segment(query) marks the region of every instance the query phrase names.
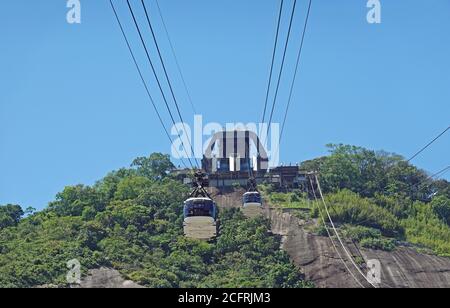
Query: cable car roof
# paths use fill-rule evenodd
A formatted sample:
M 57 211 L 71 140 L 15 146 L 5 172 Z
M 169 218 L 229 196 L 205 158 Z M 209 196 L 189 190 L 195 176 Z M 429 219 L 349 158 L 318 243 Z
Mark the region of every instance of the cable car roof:
M 260 193 L 258 192 L 247 192 L 243 194 L 245 195 L 243 196 L 250 195 L 260 195 Z
M 209 201 L 213 202 L 214 201 L 210 198 L 202 197 L 193 197 L 188 199 L 184 202 L 197 201 Z

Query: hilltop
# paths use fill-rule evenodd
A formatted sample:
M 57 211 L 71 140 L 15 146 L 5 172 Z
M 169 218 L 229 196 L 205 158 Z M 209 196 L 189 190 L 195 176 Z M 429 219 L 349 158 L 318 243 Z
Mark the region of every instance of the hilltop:
M 307 244 L 297 245 L 300 238 L 309 238 L 326 246 L 324 228 L 319 219 L 320 204 L 310 200 L 302 191 L 280 192 L 269 186 L 263 186 L 262 191 L 273 213 L 264 218 L 246 219 L 239 210 L 238 199 L 233 206 L 222 206 L 220 213 L 220 235 L 216 242 L 211 243 L 189 240 L 182 236 L 182 204 L 188 192 L 188 188 L 172 177 L 170 171 L 173 167 L 167 155 L 153 154 L 147 158 L 138 158 L 127 168 L 112 172 L 91 187 L 82 185 L 66 187 L 46 209 L 40 212 L 23 211 L 19 205 L 0 206 L 0 287 L 32 287 L 46 285 L 66 287 L 67 261 L 77 258 L 81 263 L 84 277 L 94 269 L 108 268 L 119 271 L 123 278 L 145 287 L 314 287 L 313 279 L 320 286 L 327 286 L 326 275 L 318 279 L 310 275 L 308 264 L 298 258 L 304 258 L 310 248 Z M 430 179 L 427 173 L 406 162 L 401 156 L 350 146 L 336 145 L 330 147 L 330 155 L 303 163 L 300 167 L 305 170 L 316 170 L 320 172 L 321 183 L 334 220 L 345 239 L 369 255 L 374 253 L 386 260 L 403 251 L 407 245 L 412 252 L 438 255 L 445 264 L 450 254 L 450 183 L 444 180 Z M 295 219 L 295 228 L 283 232 L 283 221 L 274 216 L 289 210 L 290 220 Z M 325 267 L 324 262 L 314 266 Z
M 67 287 L 67 261 L 76 259 L 80 262 L 84 277 L 93 269 L 105 267 L 118 270 L 124 278 L 146 287 L 162 288 L 195 287 L 242 287 L 295 288 L 308 286 L 298 268 L 292 263 L 287 254 L 279 249 L 281 238 L 269 233 L 270 225 L 269 220 L 262 218 L 248 220 L 236 209 L 221 211 L 221 236 L 213 243 L 190 240 L 183 237 L 182 224 L 182 206 L 189 189 L 171 177 L 169 172 L 173 167 L 168 156 L 154 154 L 147 158 L 136 159 L 130 168 L 112 172 L 91 187 L 81 185 L 66 187 L 46 209 L 22 219 L 23 211 L 17 206 L 0 207 L 0 287 L 32 287 L 45 285 Z

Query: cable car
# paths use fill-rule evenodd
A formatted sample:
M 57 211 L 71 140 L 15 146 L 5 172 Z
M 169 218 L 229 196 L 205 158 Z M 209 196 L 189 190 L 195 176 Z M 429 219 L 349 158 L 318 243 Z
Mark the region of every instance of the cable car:
M 258 192 L 248 192 L 243 195 L 243 207 L 245 208 L 254 207 L 261 208 L 262 206 L 262 198 L 260 193 Z
M 195 174 L 194 185 L 194 189 L 189 198 L 184 203 L 183 214 L 184 212 L 184 220 L 183 224 L 185 237 L 201 240 L 210 240 L 217 237 L 218 223 L 217 219 L 218 213 L 218 208 L 216 204 L 205 189 L 204 187 L 205 183 L 205 177 L 204 173 L 199 171 Z
M 252 192 L 248 192 L 243 195 L 243 211 L 246 216 L 252 218 L 263 214 L 263 202 L 262 197 L 260 193 L 256 191 Z
M 184 233 L 186 237 L 202 240 L 209 240 L 215 238 L 217 235 L 217 207 L 213 200 L 207 197 L 201 197 L 197 198 L 190 198 L 184 202 Z

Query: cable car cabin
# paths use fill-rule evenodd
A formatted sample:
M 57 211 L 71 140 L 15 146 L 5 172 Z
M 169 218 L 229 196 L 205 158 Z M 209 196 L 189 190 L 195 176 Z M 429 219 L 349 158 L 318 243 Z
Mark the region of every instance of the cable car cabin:
M 212 199 L 203 197 L 201 198 L 191 198 L 185 201 L 184 206 L 184 233 L 186 237 L 201 240 L 211 240 L 217 236 L 217 217 L 218 211 L 216 205 Z
M 251 218 L 259 216 L 263 214 L 263 204 L 261 194 L 258 192 L 248 192 L 243 195 L 243 211 L 245 215 L 246 216 Z

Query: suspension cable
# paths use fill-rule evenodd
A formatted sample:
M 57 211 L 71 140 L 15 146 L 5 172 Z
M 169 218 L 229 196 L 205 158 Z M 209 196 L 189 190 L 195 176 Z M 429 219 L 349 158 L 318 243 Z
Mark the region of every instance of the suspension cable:
M 326 213 L 334 231 L 343 249 L 347 255 L 349 259 L 353 265 L 365 280 L 369 283 L 375 288 L 377 288 L 378 287 L 367 278 L 353 259 L 353 258 L 348 250 L 345 246 L 336 228 L 329 211 L 323 195 L 320 183 L 318 179 L 317 175 L 315 175 L 316 182 L 318 186 L 318 191 L 326 212 Z
M 170 80 L 166 66 L 163 58 L 162 55 L 155 32 L 151 22 L 144 0 L 141 0 L 141 1 L 149 27 L 151 31 L 152 37 L 157 50 L 158 55 L 163 68 L 164 74 L 170 90 L 172 97 L 174 101 L 177 112 L 180 120 L 183 126 L 184 131 L 187 132 L 184 119 L 183 119 L 178 102 L 176 98 L 172 84 Z M 188 137 L 187 139 L 191 150 L 194 155 L 195 152 L 191 142 Z M 198 168 L 199 166 L 197 159 L 195 159 L 195 162 Z
M 150 93 L 147 83 L 144 78 L 141 70 L 131 46 L 123 27 L 112 0 L 110 0 L 110 4 L 115 16 L 117 22 L 119 26 L 129 51 L 138 73 L 143 84 L 149 99 L 156 113 L 160 123 L 163 129 L 171 144 L 173 144 L 173 141 L 167 129 L 155 103 Z M 184 161 L 176 148 L 174 149 L 184 167 L 188 170 L 188 167 Z
M 274 113 L 277 100 L 283 72 L 288 48 L 294 19 L 296 9 L 297 1 L 298 0 L 294 0 L 294 3 L 292 9 L 289 26 L 288 32 L 284 48 L 283 56 L 281 66 L 279 73 L 278 78 L 276 89 L 273 101 L 272 107 L 268 124 L 267 132 L 266 137 L 266 141 L 267 143 L 267 138 L 269 134 Z
M 141 31 L 133 10 L 130 4 L 129 0 L 127 0 L 128 7 L 134 22 L 136 28 L 145 51 L 148 60 L 152 70 L 154 76 L 157 82 L 159 89 L 161 93 L 166 107 L 171 119 L 174 126 L 176 126 L 176 122 L 170 109 L 168 102 L 161 84 L 152 61 L 147 47 Z M 191 165 L 192 169 L 195 169 L 194 165 L 193 165 L 188 153 L 185 145 L 183 139 L 182 139 L 179 131 L 177 131 L 179 137 L 183 146 L 184 151 L 186 155 L 190 165 Z
M 301 42 L 298 54 L 297 59 L 294 76 L 292 82 L 287 106 L 286 108 L 282 126 L 282 130 L 281 130 L 279 143 L 282 143 L 281 142 L 285 128 L 286 123 L 293 95 L 293 92 L 298 72 L 300 62 L 304 44 L 306 33 L 308 27 L 308 23 L 312 4 L 312 0 L 309 0 L 309 4 L 306 17 L 304 26 L 302 34 Z
M 440 138 L 448 131 L 450 130 L 450 126 L 449 126 L 441 133 L 429 143 L 419 151 L 406 161 L 409 162 L 411 162 L 413 160 L 423 152 Z
M 445 174 L 449 171 L 450 171 L 450 166 L 447 166 L 447 167 L 432 175 L 428 177 L 424 180 L 412 186 L 412 188 L 417 187 L 417 192 L 420 193 L 423 189 L 427 188 L 433 184 L 433 182 L 427 183 L 426 182 L 430 181 L 436 178 Z
M 301 57 L 305 39 L 311 8 L 312 4 L 312 0 L 309 0 L 309 4 L 305 21 L 302 34 L 301 42 L 298 54 L 297 59 L 294 76 L 292 81 L 288 102 L 286 108 L 284 117 L 282 127 L 279 138 L 277 145 L 276 143 L 277 151 L 275 153 L 280 149 L 282 140 L 284 133 L 288 115 L 293 95 L 293 92 L 300 64 Z
M 437 177 L 446 173 L 450 170 L 450 166 L 447 166 L 447 167 L 440 171 L 430 176 L 429 179 L 431 179 Z
M 262 119 L 261 123 L 264 123 L 266 115 L 269 96 L 272 82 L 273 72 L 275 62 L 275 58 L 278 44 L 280 28 L 284 3 L 284 0 L 281 0 L 280 8 L 278 18 L 276 34 L 274 46 L 273 50 L 271 66 L 270 71 L 268 84 L 265 101 L 264 110 Z
M 339 259 L 341 260 L 345 267 L 348 272 L 361 288 L 365 288 L 365 286 L 359 281 L 355 275 L 350 269 L 343 257 L 341 253 L 339 251 L 335 242 L 327 225 L 322 211 L 319 205 L 318 206 L 319 201 L 317 197 L 316 191 L 314 187 L 314 185 L 311 178 L 309 176 L 310 183 L 316 203 L 317 208 L 321 217 L 322 222 L 325 228 L 329 238 L 334 248 L 334 249 L 338 255 Z
M 159 15 L 161 19 L 163 27 L 165 31 L 175 62 L 178 71 L 180 76 L 183 83 L 183 85 L 194 114 L 197 114 L 197 112 L 194 104 L 185 78 L 179 61 L 175 51 L 175 48 L 169 33 L 168 28 L 164 19 L 162 11 L 158 0 L 155 0 L 158 10 Z

